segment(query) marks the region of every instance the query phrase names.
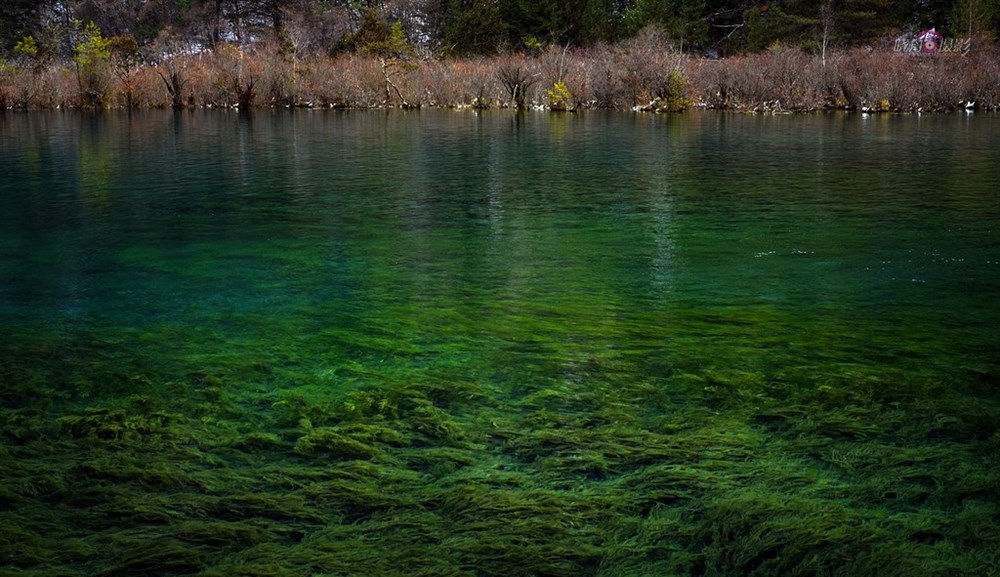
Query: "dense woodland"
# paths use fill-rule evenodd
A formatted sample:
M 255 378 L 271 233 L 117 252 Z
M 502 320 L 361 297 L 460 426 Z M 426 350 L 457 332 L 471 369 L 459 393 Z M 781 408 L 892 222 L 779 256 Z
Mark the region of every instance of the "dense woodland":
M 822 1 L 532 0 L 6 0 L 0 6 L 0 108 L 254 106 L 455 106 L 572 109 L 577 107 L 680 109 L 694 103 L 717 107 L 785 110 L 833 107 L 887 110 L 997 108 L 996 38 L 1000 37 L 1000 0 L 826 0 Z M 965 40 L 964 49 L 931 60 L 897 54 L 892 43 L 932 26 L 951 40 Z
M 5 0 L 0 8 L 0 48 L 9 54 L 25 36 L 33 36 L 46 55 L 70 54 L 74 20 L 95 23 L 105 36 L 130 36 L 143 46 L 165 32 L 202 45 L 214 46 L 222 42 L 248 43 L 274 36 L 295 50 L 316 53 L 333 50 L 364 23 L 365 11 L 372 10 L 389 22 L 399 21 L 409 40 L 423 51 L 437 55 L 493 54 L 506 51 L 531 50 L 550 44 L 585 46 L 628 39 L 650 24 L 659 27 L 689 50 L 723 54 L 760 51 L 778 42 L 814 49 L 825 40 L 841 46 L 869 42 L 880 37 L 933 26 L 951 36 L 1000 33 L 1000 0 L 830 0 L 820 1 L 787 0 L 775 2 L 690 0 L 329 0 Z

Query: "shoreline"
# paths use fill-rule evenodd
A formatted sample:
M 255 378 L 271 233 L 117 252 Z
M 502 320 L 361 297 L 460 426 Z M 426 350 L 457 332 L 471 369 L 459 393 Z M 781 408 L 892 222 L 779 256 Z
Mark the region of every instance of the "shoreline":
M 692 108 L 775 114 L 840 110 L 873 113 L 916 113 L 1000 110 L 1000 48 L 991 45 L 969 54 L 912 55 L 883 49 L 850 49 L 821 56 L 790 48 L 721 59 L 695 58 L 665 47 L 638 43 L 566 51 L 553 48 L 536 55 L 395 62 L 351 53 L 333 57 L 291 57 L 267 46 L 247 54 L 233 47 L 123 68 L 111 61 L 94 70 L 75 70 L 72 62 L 56 62 L 30 67 L 0 62 L 0 110 L 214 109 L 225 108 L 387 109 L 392 108 L 591 110 L 679 112 Z

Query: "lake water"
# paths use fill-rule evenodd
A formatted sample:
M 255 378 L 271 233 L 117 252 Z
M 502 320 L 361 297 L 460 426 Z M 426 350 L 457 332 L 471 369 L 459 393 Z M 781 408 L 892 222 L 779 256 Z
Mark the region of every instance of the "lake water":
M 0 575 L 357 575 L 550 576 L 997 575 L 1000 511 L 1000 116 L 942 115 L 527 114 L 432 111 L 209 113 L 0 113 L 0 544 Z

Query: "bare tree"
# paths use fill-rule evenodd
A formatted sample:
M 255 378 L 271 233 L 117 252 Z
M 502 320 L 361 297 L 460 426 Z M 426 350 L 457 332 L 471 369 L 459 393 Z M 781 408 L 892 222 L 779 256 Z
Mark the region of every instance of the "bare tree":
M 510 95 L 512 106 L 515 110 L 523 110 L 527 107 L 526 102 L 527 92 L 539 79 L 538 74 L 533 74 L 528 71 L 523 55 L 506 58 L 497 70 L 499 79 Z
M 183 91 L 186 83 L 183 64 L 183 45 L 170 29 L 165 29 L 159 36 L 156 41 L 147 48 L 149 59 L 156 63 L 156 71 L 162 80 L 171 98 L 171 105 L 173 109 L 178 110 L 184 107 Z
M 832 0 L 823 0 L 820 10 L 820 14 L 822 30 L 821 49 L 821 60 L 824 68 L 826 64 L 826 55 L 828 46 L 834 23 L 834 12 Z
M 396 76 L 407 70 L 415 68 L 417 53 L 415 47 L 406 40 L 400 21 L 396 21 L 390 29 L 388 38 L 380 41 L 370 43 L 363 47 L 364 52 L 375 55 L 380 62 L 385 84 L 385 104 L 391 100 L 390 87 L 400 100 L 404 109 L 412 106 L 405 98 L 393 79 Z
M 126 108 L 131 109 L 135 107 L 135 74 L 141 64 L 141 56 L 138 44 L 135 38 L 130 35 L 120 35 L 110 38 L 110 58 L 112 70 L 119 79 L 121 88 L 124 95 Z

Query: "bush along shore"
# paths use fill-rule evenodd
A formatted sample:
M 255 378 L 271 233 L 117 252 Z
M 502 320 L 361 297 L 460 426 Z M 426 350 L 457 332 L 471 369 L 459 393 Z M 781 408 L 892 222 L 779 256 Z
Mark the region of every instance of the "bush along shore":
M 575 49 L 553 46 L 533 52 L 469 58 L 422 58 L 399 33 L 354 50 L 319 56 L 300 55 L 276 42 L 241 48 L 226 43 L 206 51 L 162 42 L 153 50 L 139 48 L 131 38 L 106 38 L 94 27 L 79 43 L 70 62 L 41 58 L 29 40 L 19 45 L 10 58 L 0 61 L 0 109 L 227 108 L 301 107 L 306 108 L 346 108 L 419 107 L 543 109 L 558 111 L 589 109 L 680 111 L 692 106 L 756 112 L 816 111 L 830 109 L 889 112 L 996 110 L 1000 107 L 1000 47 L 988 40 L 971 41 L 967 53 L 916 54 L 894 50 L 892 39 L 879 45 L 815 54 L 796 48 L 777 45 L 762 53 L 716 59 L 693 56 L 676 50 L 668 38 L 652 29 L 624 43 Z

